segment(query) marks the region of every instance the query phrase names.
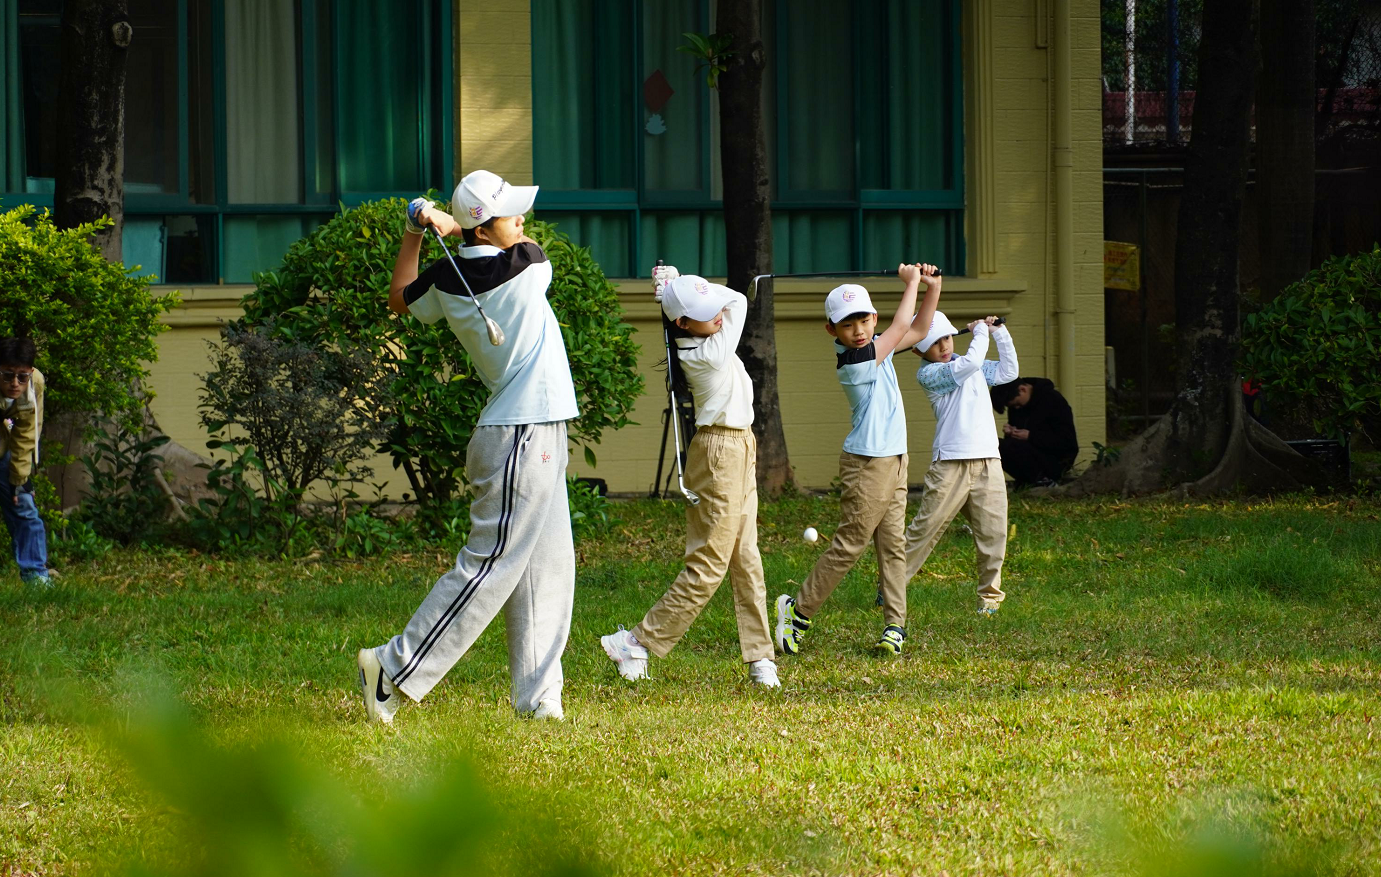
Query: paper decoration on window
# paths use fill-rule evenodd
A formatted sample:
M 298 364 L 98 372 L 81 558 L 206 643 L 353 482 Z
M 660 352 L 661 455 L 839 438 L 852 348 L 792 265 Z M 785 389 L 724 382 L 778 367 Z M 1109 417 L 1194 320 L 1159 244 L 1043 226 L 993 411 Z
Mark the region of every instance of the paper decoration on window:
M 647 121 L 645 129 L 648 134 L 655 136 L 666 133 L 667 128 L 663 117 L 659 114 L 654 113 Z
M 643 87 L 643 99 L 648 110 L 655 114 L 660 112 L 674 94 L 674 90 L 661 70 L 657 69 L 644 80 Z

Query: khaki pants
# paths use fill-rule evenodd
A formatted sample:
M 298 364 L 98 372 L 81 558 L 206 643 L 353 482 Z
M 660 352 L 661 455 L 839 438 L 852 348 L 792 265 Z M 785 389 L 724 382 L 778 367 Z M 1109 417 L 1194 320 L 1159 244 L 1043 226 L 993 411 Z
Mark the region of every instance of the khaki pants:
M 905 521 L 907 497 L 908 456 L 868 457 L 845 452 L 840 456 L 841 500 L 841 522 L 826 552 L 820 556 L 800 590 L 796 605 L 797 613 L 811 619 L 857 561 L 870 541 L 874 544 L 884 605 L 884 618 L 887 625 L 906 626 L 906 585 Z
M 963 512 L 973 532 L 977 558 L 979 606 L 1000 604 L 1006 596 L 1001 589 L 1001 570 L 1004 559 L 1007 534 L 1007 491 L 999 458 L 934 461 L 927 473 L 921 507 L 906 531 L 906 572 L 908 581 L 919 571 L 947 526 L 957 513 Z
M 666 657 L 717 590 L 727 572 L 731 578 L 742 656 L 745 663 L 775 656 L 767 618 L 765 580 L 757 543 L 756 439 L 750 430 L 711 426 L 698 429 L 687 453 L 685 480 L 687 487 L 700 496 L 700 504 L 687 507 L 687 535 L 684 568 L 663 596 L 631 632 L 655 657 Z

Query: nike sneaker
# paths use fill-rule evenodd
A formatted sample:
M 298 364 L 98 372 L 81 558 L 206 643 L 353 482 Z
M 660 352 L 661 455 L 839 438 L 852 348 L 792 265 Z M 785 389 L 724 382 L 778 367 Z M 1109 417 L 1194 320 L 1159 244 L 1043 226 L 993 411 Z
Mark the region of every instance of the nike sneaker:
M 402 696 L 385 674 L 373 649 L 363 649 L 358 652 L 357 659 L 360 676 L 360 683 L 368 721 L 390 724 L 402 700 Z

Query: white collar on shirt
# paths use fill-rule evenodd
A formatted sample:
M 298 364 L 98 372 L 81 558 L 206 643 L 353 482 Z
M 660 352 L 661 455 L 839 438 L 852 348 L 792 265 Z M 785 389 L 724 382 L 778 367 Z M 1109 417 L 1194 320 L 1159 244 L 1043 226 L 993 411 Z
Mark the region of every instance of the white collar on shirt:
M 476 245 L 462 247 L 459 252 L 460 256 L 467 259 L 497 256 L 504 251 L 492 245 Z

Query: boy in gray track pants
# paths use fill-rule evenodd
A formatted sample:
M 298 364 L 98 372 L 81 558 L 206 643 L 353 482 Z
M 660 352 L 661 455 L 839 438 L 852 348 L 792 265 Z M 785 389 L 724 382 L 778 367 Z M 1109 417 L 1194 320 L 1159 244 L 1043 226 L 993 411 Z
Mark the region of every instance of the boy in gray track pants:
M 577 417 L 576 397 L 559 325 L 546 297 L 553 270 L 541 248 L 523 234 L 523 218 L 535 200 L 537 187 L 515 187 L 488 171 L 474 171 L 455 188 L 450 215 L 419 198 L 409 205 L 406 235 L 393 272 L 389 306 L 431 324 L 443 318 L 470 355 L 490 397 L 468 444 L 466 470 L 475 494 L 470 539 L 457 555 L 456 566 L 437 581 L 402 633 L 382 646 L 358 653 L 361 690 L 369 720 L 389 723 L 402 700 L 399 692 L 419 702 L 461 658 L 501 609 L 507 630 L 513 705 L 518 713 L 559 720 L 563 718 L 561 657 L 568 639 L 574 588 L 575 560 L 566 490 L 567 420 Z M 444 236 L 459 234 L 464 240 L 455 269 L 445 257 L 418 275 L 422 231 L 429 224 Z M 502 345 L 492 345 L 472 294 L 506 335 Z

